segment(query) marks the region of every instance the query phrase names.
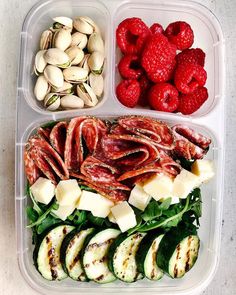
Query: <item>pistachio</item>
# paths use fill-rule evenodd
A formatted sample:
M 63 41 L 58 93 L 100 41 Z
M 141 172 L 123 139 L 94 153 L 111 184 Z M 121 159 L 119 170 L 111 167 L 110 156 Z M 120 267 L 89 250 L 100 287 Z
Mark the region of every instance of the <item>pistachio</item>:
M 94 92 L 96 96 L 101 97 L 103 92 L 104 86 L 104 80 L 102 76 L 103 75 L 97 75 L 93 73 L 90 73 L 88 81 L 89 81 L 89 84 Z
M 72 84 L 65 81 L 64 80 L 63 86 L 59 88 L 52 87 L 52 92 L 54 92 L 58 94 L 58 95 L 62 95 L 73 94 L 73 88 L 72 90 L 73 85 Z
M 91 71 L 96 74 L 101 74 L 103 69 L 104 60 L 104 56 L 101 52 L 95 51 L 90 55 L 90 57 L 88 59 L 88 64 Z
M 46 50 L 41 50 L 39 51 L 38 51 L 35 57 L 34 71 L 36 75 L 38 75 L 42 73 L 43 73 L 44 70 L 47 64 L 47 63 L 44 58 L 44 53 L 45 55 Z
M 44 71 L 44 75 L 49 84 L 54 87 L 58 87 L 58 88 L 63 86 L 63 84 L 64 80 L 62 70 L 57 67 L 53 65 L 47 65 Z
M 64 52 L 68 55 L 71 65 L 78 65 L 82 60 L 84 56 L 84 54 L 83 50 L 82 50 L 76 46 L 71 46 L 73 47 L 70 47 Z
M 66 68 L 70 66 L 70 59 L 68 55 L 63 51 L 61 49 L 55 48 L 50 48 L 45 52 L 44 57 L 45 61 L 49 64 L 54 65 L 61 68 Z
M 73 22 L 73 25 L 76 30 L 82 33 L 89 35 L 93 33 L 94 31 L 95 24 L 90 18 L 86 17 L 77 17 L 79 18 L 75 18 Z
M 44 100 L 44 106 L 45 106 L 47 110 L 52 111 L 53 111 L 57 110 L 60 106 L 60 97 L 55 93 L 51 93 L 47 94 Z
M 75 83 L 82 82 L 86 81 L 88 76 L 88 72 L 87 70 L 80 67 L 74 66 L 71 67 L 63 70 L 64 79 L 68 82 L 71 83 Z
M 96 23 L 89 17 L 87 16 L 82 16 L 81 19 L 89 24 L 93 27 L 93 31 L 99 33 L 100 33 L 100 30 Z
M 34 89 L 34 93 L 36 98 L 40 101 L 44 100 L 45 96 L 50 92 L 50 86 L 47 81 L 43 75 L 40 75 L 37 80 Z
M 80 97 L 73 95 L 66 95 L 61 98 L 61 107 L 64 109 L 76 109 L 83 108 L 84 106 L 84 102 Z
M 40 40 L 40 50 L 45 50 L 49 48 L 50 47 L 51 47 L 52 40 L 53 34 L 51 30 L 45 30 L 42 34 Z
M 70 46 L 77 46 L 81 49 L 84 49 L 86 47 L 88 40 L 87 36 L 85 34 L 78 32 L 76 32 L 72 34 L 72 41 Z
M 55 29 L 59 29 L 64 28 L 72 30 L 73 26 L 73 20 L 70 18 L 62 16 L 57 17 L 53 18 L 53 19 L 55 23 L 53 24 L 53 28 Z
M 65 29 L 59 29 L 61 30 L 57 30 L 54 34 L 52 44 L 53 42 L 53 47 L 55 47 L 61 49 L 63 51 L 64 51 L 70 46 L 72 39 L 70 31 Z
M 90 56 L 90 54 L 86 54 L 82 60 L 79 64 L 79 66 L 85 69 L 86 69 L 89 73 L 90 69 L 88 65 L 88 60 Z
M 92 33 L 89 38 L 87 47 L 89 52 L 91 53 L 95 51 L 100 51 L 98 52 L 104 53 L 104 43 L 102 38 L 100 34 L 95 32 L 96 33 Z
M 94 106 L 98 103 L 98 99 L 97 98 L 91 87 L 85 83 L 84 83 L 77 85 L 77 93 L 80 98 L 82 98 L 85 104 L 86 105 L 90 107 Z

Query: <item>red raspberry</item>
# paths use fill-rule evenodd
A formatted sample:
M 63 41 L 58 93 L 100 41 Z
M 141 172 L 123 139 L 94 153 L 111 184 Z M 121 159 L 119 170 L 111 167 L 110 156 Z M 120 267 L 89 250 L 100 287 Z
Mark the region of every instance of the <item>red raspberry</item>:
M 179 98 L 179 104 L 178 111 L 185 115 L 188 115 L 193 113 L 197 111 L 207 99 L 208 97 L 208 92 L 206 88 L 204 87 L 198 87 L 193 93 L 189 94 L 181 94 Z
M 121 103 L 126 106 L 132 108 L 136 105 L 140 96 L 140 86 L 138 81 L 134 80 L 123 80 L 117 85 L 116 92 L 118 98 Z
M 165 31 L 165 35 L 168 37 L 169 41 L 177 46 L 177 49 L 182 50 L 186 49 L 191 47 L 194 41 L 194 34 L 192 30 L 190 25 L 187 23 L 182 21 L 179 21 L 169 24 Z
M 196 89 L 197 88 L 205 85 L 207 77 L 207 74 L 203 67 L 199 65 L 189 64 L 180 64 L 176 69 L 174 77 L 174 82 L 177 89 L 181 92 L 185 94 L 191 93 L 195 91 Z
M 157 69 L 155 73 L 148 73 L 148 75 L 149 79 L 155 83 L 161 82 L 165 82 L 171 80 L 173 77 L 174 70 L 175 68 L 176 62 L 174 59 L 172 62 L 166 65 L 161 66 Z
M 143 67 L 148 74 L 152 73 L 156 73 L 160 71 L 160 70 L 163 66 L 167 67 L 168 65 L 172 64 L 176 54 L 176 46 L 170 43 L 169 42 L 167 38 L 163 35 L 158 33 L 156 34 L 151 36 L 148 41 L 147 44 L 144 49 L 142 54 L 141 63 Z
M 197 64 L 201 66 L 204 66 L 205 62 L 205 53 L 199 48 L 195 48 L 197 49 L 191 48 L 193 49 L 187 49 L 178 54 L 176 57 L 177 64 L 187 64 L 185 63 Z
M 159 83 L 155 85 L 150 89 L 148 98 L 150 104 L 155 110 L 167 112 L 174 112 L 178 107 L 179 102 L 177 89 L 172 85 L 168 83 Z
M 152 84 L 151 83 L 148 78 L 144 75 L 142 75 L 138 81 L 139 81 L 141 92 L 139 99 L 138 104 L 142 106 L 147 106 L 149 104 L 148 99 L 148 92 Z
M 118 27 L 116 31 L 116 37 L 118 46 L 124 54 L 139 54 L 142 50 L 147 38 L 150 34 L 150 30 L 149 29 L 146 25 L 140 18 L 134 18 L 136 17 L 132 18 L 128 18 L 121 22 Z
M 127 55 L 123 56 L 118 65 L 118 68 L 120 73 L 123 78 L 130 79 L 137 79 L 141 76 L 142 72 L 142 71 L 140 68 L 139 62 L 138 61 L 138 57 L 135 55 Z
M 153 35 L 154 34 L 158 33 L 163 34 L 164 33 L 164 29 L 163 29 L 162 25 L 161 25 L 158 23 L 154 23 L 150 28 L 150 29 Z

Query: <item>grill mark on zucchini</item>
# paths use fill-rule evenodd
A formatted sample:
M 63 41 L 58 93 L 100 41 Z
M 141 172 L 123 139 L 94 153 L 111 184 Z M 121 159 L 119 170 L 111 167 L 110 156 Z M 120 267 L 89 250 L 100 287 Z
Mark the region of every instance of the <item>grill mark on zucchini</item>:
M 186 254 L 187 260 L 186 258 L 185 272 L 186 272 L 188 271 L 190 267 L 189 263 L 190 259 L 190 249 L 189 249 Z M 193 240 L 192 236 L 189 236 L 188 239 L 188 244 L 187 242 L 188 248 L 190 248 L 192 240 Z
M 72 270 L 76 264 L 79 260 L 80 258 L 78 254 L 74 259 L 73 261 L 69 266 L 69 270 Z
M 57 265 L 55 254 L 55 250 L 53 246 L 52 248 L 52 242 L 50 237 L 49 234 L 46 238 L 46 242 L 48 246 L 48 250 L 47 254 L 50 268 L 50 271 L 52 276 L 52 280 L 56 280 L 58 276 L 58 274 L 56 270 L 55 269 L 55 268 Z
M 152 266 L 153 266 L 151 274 L 151 275 L 152 280 L 155 276 L 155 271 L 154 266 L 156 262 L 156 252 L 154 251 L 156 247 L 156 240 L 153 241 L 155 242 L 153 242 L 151 247 L 153 252 L 152 255 Z
M 98 244 L 99 243 L 94 243 L 87 246 L 86 251 L 89 251 L 91 247 L 92 250 L 93 249 L 97 247 L 97 248 L 103 246 L 107 245 L 108 243 L 108 245 L 112 243 L 114 239 L 110 239 L 108 240 L 103 242 Z

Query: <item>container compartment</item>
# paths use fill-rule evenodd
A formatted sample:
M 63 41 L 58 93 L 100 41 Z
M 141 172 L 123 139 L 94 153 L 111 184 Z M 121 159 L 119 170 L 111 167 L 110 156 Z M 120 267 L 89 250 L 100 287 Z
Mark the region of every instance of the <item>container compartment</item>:
M 193 48 L 201 48 L 206 54 L 206 58 L 205 69 L 208 75 L 206 84 L 209 94 L 209 98 L 199 110 L 189 117 L 198 117 L 206 115 L 212 110 L 222 97 L 222 71 L 221 67 L 222 53 L 222 47 L 223 37 L 217 20 L 209 12 L 205 7 L 193 2 L 169 1 L 164 3 L 160 1 L 152 2 L 154 1 L 141 1 L 137 0 L 123 2 L 116 10 L 113 18 L 114 22 L 112 35 L 113 37 L 113 47 L 112 78 L 113 76 L 112 85 L 113 96 L 116 97 L 115 90 L 117 85 L 121 79 L 117 67 L 118 64 L 122 55 L 116 44 L 115 32 L 118 26 L 124 19 L 132 17 L 140 17 L 149 27 L 156 22 L 160 23 L 163 27 L 165 29 L 169 23 L 180 20 L 188 22 L 192 27 L 194 34 L 194 41 Z M 120 107 L 127 111 L 127 108 L 120 103 Z M 158 111 L 148 110 L 152 113 L 156 113 Z M 142 108 L 140 105 L 135 108 Z M 183 116 L 182 114 L 178 114 L 178 116 Z
M 53 22 L 52 18 L 58 16 L 67 16 L 72 18 L 85 15 L 91 17 L 98 25 L 101 30 L 102 37 L 105 43 L 105 63 L 103 75 L 104 79 L 104 92 L 102 98 L 99 99 L 99 103 L 94 107 L 92 109 L 95 109 L 103 105 L 108 96 L 108 90 L 110 82 L 108 71 L 108 66 L 110 59 L 109 42 L 110 18 L 108 9 L 102 2 L 94 0 L 83 0 L 79 1 L 73 0 L 66 1 L 61 0 L 57 1 L 43 1 L 31 9 L 24 22 L 22 30 L 22 43 L 21 45 L 23 50 L 21 54 L 20 67 L 21 68 L 19 80 L 20 82 L 18 87 L 22 89 L 25 98 L 30 107 L 41 114 L 50 114 L 51 112 L 47 111 L 43 106 L 35 97 L 33 91 L 36 80 L 36 76 L 33 72 L 33 67 L 35 55 L 39 49 L 39 41 L 42 32 L 50 27 Z M 77 112 L 89 112 L 92 108 L 83 108 Z M 69 113 L 73 111 L 59 111 Z

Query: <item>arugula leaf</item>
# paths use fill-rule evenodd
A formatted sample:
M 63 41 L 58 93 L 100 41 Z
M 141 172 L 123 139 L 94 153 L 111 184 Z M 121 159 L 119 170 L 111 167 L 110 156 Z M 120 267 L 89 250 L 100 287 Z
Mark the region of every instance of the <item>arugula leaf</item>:
M 67 219 L 76 225 L 78 225 L 85 222 L 87 217 L 87 215 L 86 211 L 83 211 L 75 210 L 71 215 L 67 217 Z
M 61 222 L 61 220 L 57 218 L 57 219 L 53 217 L 50 215 L 49 215 L 43 219 L 36 227 L 36 230 L 37 234 L 41 234 L 42 233 L 46 230 L 53 225 Z
M 191 167 L 193 164 L 195 160 L 188 160 L 182 157 L 177 159 L 179 160 L 177 161 L 179 161 L 181 166 L 185 169 L 189 171 L 191 171 Z
M 40 207 L 36 201 L 35 200 L 30 189 L 30 186 L 28 181 L 27 183 L 26 190 L 26 194 L 29 198 L 30 197 L 31 200 L 33 204 L 33 209 L 39 214 L 37 215 L 42 215 L 43 213 L 42 209 Z
M 47 128 L 50 128 L 55 126 L 58 122 L 59 121 L 51 121 L 47 123 L 46 123 L 41 126 L 41 128 L 45 128 L 43 129 Z
M 105 221 L 105 218 L 97 217 L 96 217 L 91 213 L 89 213 L 87 217 L 90 222 L 95 225 L 100 227 L 104 225 Z
M 94 189 L 90 188 L 87 186 L 81 184 L 79 185 L 81 190 L 84 190 L 92 192 L 96 192 Z
M 166 199 L 160 204 L 159 208 L 162 210 L 166 210 L 169 209 L 169 208 L 171 204 L 172 198 L 170 197 Z
M 134 227 L 128 230 L 128 235 L 130 235 L 137 231 L 138 231 L 138 230 L 142 223 L 142 219 L 141 215 L 136 215 L 136 217 L 137 225 Z
M 148 204 L 148 205 L 145 210 L 143 214 L 141 215 L 144 221 L 149 221 L 154 219 L 160 216 L 161 216 L 162 212 L 162 211 L 157 201 L 153 200 Z
M 28 218 L 31 222 L 35 222 L 38 218 L 39 216 L 36 210 L 35 210 L 31 207 L 28 206 L 26 209 L 26 213 Z

